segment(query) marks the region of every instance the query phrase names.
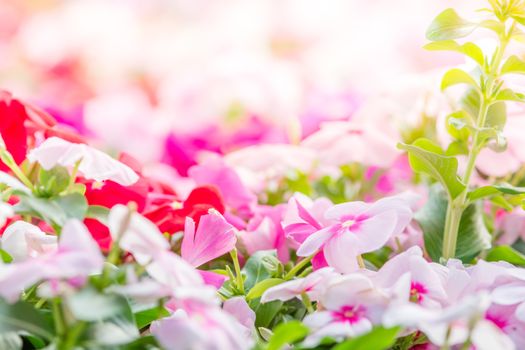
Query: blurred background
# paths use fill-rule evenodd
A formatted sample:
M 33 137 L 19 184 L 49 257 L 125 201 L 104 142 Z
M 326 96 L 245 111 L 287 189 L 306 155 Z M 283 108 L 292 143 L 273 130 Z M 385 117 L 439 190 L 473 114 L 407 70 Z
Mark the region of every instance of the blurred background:
M 461 62 L 458 57 L 423 50 L 426 28 L 436 15 L 451 4 L 457 8 L 472 5 L 470 1 L 418 0 L 80 0 L 0 0 L 0 88 L 12 91 L 15 96 L 39 104 L 60 120 L 111 149 L 126 151 L 146 164 L 160 161 L 172 165 L 181 176 L 196 162 L 196 153 L 203 149 L 219 153 L 227 153 L 252 144 L 271 143 L 298 143 L 317 130 L 322 122 L 350 119 L 363 108 L 369 111 L 364 118 L 382 113 L 389 124 L 399 115 L 405 124 L 415 112 L 419 113 L 426 100 L 426 91 L 437 88 L 436 73 L 441 67 Z

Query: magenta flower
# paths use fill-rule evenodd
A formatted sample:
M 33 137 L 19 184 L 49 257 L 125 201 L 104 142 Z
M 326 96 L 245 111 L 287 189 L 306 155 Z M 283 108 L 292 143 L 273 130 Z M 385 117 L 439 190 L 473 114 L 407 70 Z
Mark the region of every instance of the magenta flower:
M 392 235 L 400 233 L 408 224 L 412 217 L 412 212 L 408 203 L 399 197 L 388 197 L 371 204 L 360 202 L 350 202 L 336 205 L 326 211 L 325 218 L 331 221 L 330 225 L 319 230 L 306 238 L 297 251 L 297 256 L 309 256 L 323 250 L 326 261 L 339 272 L 348 273 L 358 269 L 357 257 L 361 254 L 373 251 L 382 247 Z
M 210 209 L 209 213 L 201 217 L 197 229 L 195 227 L 195 223 L 190 217 L 186 218 L 184 234 L 181 249 L 181 256 L 192 265 L 197 267 L 218 257 L 232 250 L 235 246 L 237 240 L 233 226 L 228 223 L 220 213 L 215 210 Z

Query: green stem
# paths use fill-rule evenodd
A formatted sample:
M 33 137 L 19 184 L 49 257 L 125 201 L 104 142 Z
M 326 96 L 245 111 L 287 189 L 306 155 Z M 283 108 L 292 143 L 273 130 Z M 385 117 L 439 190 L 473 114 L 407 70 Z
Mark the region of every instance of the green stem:
M 245 294 L 244 285 L 244 281 L 243 279 L 239 261 L 238 257 L 238 253 L 236 248 L 234 248 L 230 253 L 234 265 L 236 281 L 237 288 L 241 294 Z
M 301 292 L 301 297 L 302 301 L 306 308 L 309 314 L 314 312 L 314 308 L 313 307 L 310 299 L 306 293 L 304 291 L 302 294 Z
M 54 298 L 51 303 L 52 307 L 53 318 L 55 327 L 55 330 L 58 336 L 60 337 L 64 335 L 66 330 L 66 326 L 61 307 L 59 298 Z
M 25 186 L 32 190 L 34 189 L 34 187 L 30 180 L 26 176 L 21 169 L 17 164 L 11 154 L 4 148 L 0 145 L 0 158 L 2 161 Z
M 70 176 L 68 185 L 66 191 L 67 192 L 71 192 L 72 188 L 74 187 L 80 164 L 82 162 L 82 158 L 75 163 Z
M 307 257 L 302 260 L 295 265 L 284 277 L 285 280 L 289 280 L 296 276 L 297 273 L 309 263 L 313 259 L 314 255 Z
M 70 328 L 65 337 L 64 341 L 59 345 L 58 349 L 61 350 L 69 350 L 74 349 L 77 344 L 77 341 L 80 336 L 84 331 L 88 325 L 84 322 L 80 321 Z
M 500 68 L 505 50 L 509 42 L 514 27 L 514 23 L 510 29 L 509 34 L 500 36 L 500 47 L 498 47 L 490 66 L 485 87 L 480 95 L 480 109 L 477 117 L 476 128 L 473 134 L 472 141 L 472 147 L 469 152 L 468 156 L 467 165 L 462 180 L 466 188 L 456 199 L 449 198 L 446 215 L 444 233 L 442 252 L 442 257 L 446 260 L 455 257 L 459 228 L 463 212 L 468 205 L 467 195 L 472 175 L 474 170 L 477 157 L 482 148 L 479 138 L 480 137 L 479 130 L 485 127 L 486 121 L 491 103 L 492 95 L 496 86 Z

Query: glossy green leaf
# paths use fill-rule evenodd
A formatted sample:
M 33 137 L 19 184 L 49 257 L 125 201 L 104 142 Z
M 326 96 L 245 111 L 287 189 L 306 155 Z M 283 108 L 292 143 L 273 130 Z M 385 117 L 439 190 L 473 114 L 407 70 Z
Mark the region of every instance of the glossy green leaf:
M 521 102 L 525 102 L 525 95 L 521 93 L 519 93 L 507 88 L 508 89 L 504 89 L 499 92 L 498 93 L 495 98 L 495 101 L 508 101 Z
M 416 213 L 415 218 L 422 228 L 426 250 L 433 261 L 439 261 L 442 251 L 445 219 L 448 201 L 444 191 L 438 186 L 432 186 L 430 190 L 429 197 L 427 202 L 420 211 Z M 479 201 L 468 206 L 465 210 L 461 219 L 458 232 L 458 238 L 455 256 L 465 262 L 469 262 L 483 250 L 489 249 L 491 245 L 491 237 L 484 223 L 483 216 L 482 203 Z
M 272 336 L 267 346 L 267 350 L 280 350 L 286 348 L 289 344 L 293 344 L 303 339 L 307 335 L 309 331 L 307 327 L 299 321 L 291 321 L 286 323 L 280 324 L 275 328 Z
M 469 127 L 470 125 L 470 121 L 468 115 L 465 111 L 458 111 L 447 116 L 446 122 L 446 126 L 448 133 L 456 139 L 461 140 L 468 140 L 470 133 Z
M 53 326 L 46 317 L 32 306 L 32 305 L 22 301 L 20 301 L 14 304 L 8 304 L 0 298 L 0 334 L 24 331 L 31 334 L 50 340 L 54 337 L 54 330 Z
M 249 301 L 249 305 L 251 309 L 256 313 L 255 327 L 263 327 L 268 328 L 272 322 L 275 317 L 283 306 L 283 302 L 278 300 L 266 303 L 260 303 L 260 298 L 256 298 Z
M 468 198 L 471 202 L 482 198 L 489 197 L 493 195 L 503 193 L 503 194 L 516 195 L 525 194 L 525 187 L 517 187 L 509 184 L 504 183 L 500 184 L 480 187 L 468 193 Z
M 498 246 L 491 249 L 488 253 L 486 257 L 486 261 L 503 261 L 519 266 L 525 266 L 525 256 L 513 248 L 509 246 Z
M 261 281 L 273 277 L 273 275 L 277 270 L 277 264 L 279 263 L 277 259 L 275 250 L 268 250 L 266 251 L 259 251 L 252 255 L 248 260 L 243 268 L 243 272 L 246 276 L 244 287 L 248 291 Z
M 427 44 L 424 48 L 431 51 L 451 51 L 460 53 L 469 57 L 483 67 L 485 62 L 484 56 L 482 50 L 476 44 L 469 42 L 462 45 L 453 40 L 445 40 L 441 41 L 437 41 Z
M 433 21 L 427 31 L 426 34 L 427 39 L 434 41 L 438 41 L 456 39 L 464 37 L 468 35 L 476 28 L 477 24 L 467 21 L 460 17 L 454 9 L 447 9 L 438 15 Z
M 75 218 L 80 220 L 84 219 L 88 209 L 87 199 L 82 195 L 78 193 L 67 194 L 67 195 L 49 198 L 40 198 L 29 195 L 20 197 L 20 202 L 14 207 L 16 212 L 22 214 L 27 214 L 40 217 L 47 221 L 63 226 L 68 219 Z
M 466 84 L 476 88 L 478 87 L 476 80 L 470 75 L 466 72 L 462 70 L 457 68 L 453 68 L 446 72 L 443 77 L 441 84 L 441 90 L 445 90 L 449 87 L 460 84 Z
M 57 195 L 63 191 L 68 187 L 70 175 L 66 168 L 57 166 L 49 170 L 47 170 L 40 168 L 38 179 L 38 183 L 36 187 L 38 194 L 44 197 L 49 197 L 55 195 Z
M 246 295 L 246 299 L 250 300 L 256 298 L 261 297 L 266 290 L 272 287 L 280 284 L 284 282 L 285 282 L 285 280 L 278 278 L 268 278 L 270 279 L 263 280 L 259 282 L 254 286 L 250 289 L 249 293 Z
M 456 158 L 444 155 L 444 151 L 437 145 L 427 139 L 418 139 L 412 145 L 402 144 L 397 145 L 399 148 L 407 151 L 409 155 L 409 161 L 411 166 L 414 171 L 424 173 L 439 181 L 449 194 L 451 198 L 456 198 L 459 194 L 465 190 L 465 185 L 459 179 L 457 174 L 458 166 L 458 162 Z
M 138 330 L 150 325 L 154 321 L 160 318 L 170 316 L 169 312 L 163 307 L 156 307 L 139 311 L 134 314 L 136 323 Z
M 391 348 L 395 342 L 400 329 L 399 327 L 391 328 L 377 327 L 368 333 L 345 341 L 332 348 L 332 350 L 385 350 Z
M 514 73 L 515 74 L 525 74 L 525 61 L 514 55 L 511 55 L 506 61 L 503 65 L 501 69 L 501 75 Z

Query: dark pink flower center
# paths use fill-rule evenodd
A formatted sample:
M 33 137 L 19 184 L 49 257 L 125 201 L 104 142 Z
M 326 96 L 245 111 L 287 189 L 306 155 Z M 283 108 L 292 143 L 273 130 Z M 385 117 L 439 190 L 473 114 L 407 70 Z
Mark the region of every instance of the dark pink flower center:
M 359 321 L 365 316 L 366 308 L 361 305 L 345 305 L 340 310 L 332 312 L 332 316 L 335 322 L 346 322 L 351 324 L 355 324 Z
M 503 315 L 496 315 L 488 313 L 485 315 L 485 319 L 490 321 L 495 325 L 502 330 L 506 327 L 507 327 L 508 323 L 506 319 L 505 319 Z
M 413 281 L 411 282 L 410 291 L 410 301 L 418 304 L 422 302 L 424 298 L 424 295 L 428 293 L 428 291 L 426 287 L 422 284 L 418 282 Z

